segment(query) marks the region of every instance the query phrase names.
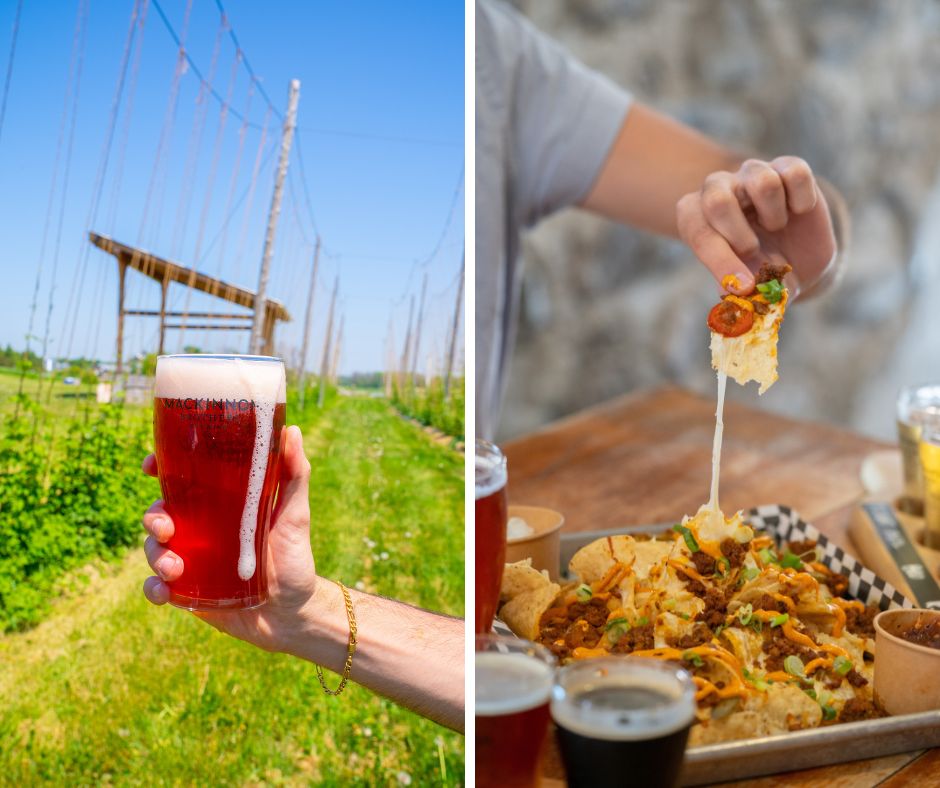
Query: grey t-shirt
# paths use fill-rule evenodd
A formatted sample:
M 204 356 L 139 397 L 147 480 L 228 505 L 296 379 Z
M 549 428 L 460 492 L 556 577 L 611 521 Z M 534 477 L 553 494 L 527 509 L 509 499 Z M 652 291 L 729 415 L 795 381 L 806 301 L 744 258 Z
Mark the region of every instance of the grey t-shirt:
M 515 331 L 522 269 L 519 257 L 520 232 L 554 211 L 577 203 L 588 194 L 629 109 L 632 96 L 607 78 L 585 67 L 511 8 L 502 3 L 480 0 L 476 6 L 476 434 L 490 439 L 496 430 Z

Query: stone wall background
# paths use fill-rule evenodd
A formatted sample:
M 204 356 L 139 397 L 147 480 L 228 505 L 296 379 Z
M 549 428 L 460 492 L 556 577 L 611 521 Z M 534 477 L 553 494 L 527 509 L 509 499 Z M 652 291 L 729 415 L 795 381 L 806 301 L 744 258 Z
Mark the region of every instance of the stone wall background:
M 766 155 L 799 154 L 843 192 L 853 217 L 846 275 L 836 291 L 789 311 L 780 342 L 780 381 L 758 401 L 755 387 L 729 386 L 729 396 L 776 412 L 845 425 L 875 436 L 894 437 L 893 402 L 900 386 L 940 377 L 940 2 L 933 0 L 611 0 L 516 0 L 516 6 L 578 57 L 633 91 L 636 97 L 731 145 Z M 685 246 L 569 210 L 540 224 L 523 243 L 526 267 L 521 324 L 499 436 L 502 440 L 587 406 L 636 389 L 672 382 L 714 397 L 704 318 L 715 299 L 715 284 Z

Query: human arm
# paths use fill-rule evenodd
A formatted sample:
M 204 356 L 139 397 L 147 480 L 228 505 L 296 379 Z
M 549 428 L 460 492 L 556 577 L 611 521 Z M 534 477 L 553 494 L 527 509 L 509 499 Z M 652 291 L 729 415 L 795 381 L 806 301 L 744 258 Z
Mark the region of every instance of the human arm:
M 223 632 L 272 652 L 288 653 L 341 673 L 346 659 L 349 625 L 342 593 L 337 584 L 317 575 L 310 542 L 309 467 L 298 427 L 287 429 L 277 504 L 268 541 L 269 600 L 264 606 L 252 610 L 199 612 L 195 615 Z M 349 589 L 358 629 L 358 641 L 350 679 L 416 712 L 458 731 L 464 730 L 464 621 L 426 611 L 399 602 Z M 161 501 L 156 501 L 142 518 L 149 535 L 145 542 L 146 556 L 157 575 L 146 579 L 143 592 L 153 604 L 164 604 L 170 599 L 167 583 L 179 578 L 185 570 L 182 560 L 164 545 L 172 538 L 174 526 Z M 144 472 L 156 476 L 156 462 L 152 455 L 144 459 Z
M 750 293 L 754 286 L 753 272 L 766 260 L 789 262 L 803 283 L 814 281 L 834 261 L 837 245 L 829 204 L 841 206 L 843 201 L 832 186 L 816 178 L 804 160 L 788 155 L 768 161 L 752 159 L 712 141 L 706 136 L 642 104 L 634 103 L 609 149 L 604 162 L 581 206 L 611 219 L 684 240 L 720 284 L 728 273 L 738 277 L 739 287 L 731 288 L 737 293 Z

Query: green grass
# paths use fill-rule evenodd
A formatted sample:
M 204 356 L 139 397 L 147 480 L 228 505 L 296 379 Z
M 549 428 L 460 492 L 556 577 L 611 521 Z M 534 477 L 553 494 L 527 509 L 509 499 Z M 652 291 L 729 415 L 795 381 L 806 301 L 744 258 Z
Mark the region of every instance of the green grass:
M 95 387 L 87 384 L 67 386 L 58 378 L 52 382 L 51 395 L 48 376 L 41 381 L 42 401 L 45 405 L 48 399 L 49 408 L 55 414 L 61 416 L 71 416 L 79 412 L 86 401 L 95 402 Z M 14 405 L 13 398 L 20 386 L 20 371 L 12 369 L 0 367 L 0 415 L 12 411 Z M 23 392 L 32 397 L 36 397 L 40 384 L 40 380 L 35 373 L 30 373 L 23 379 Z
M 337 699 L 323 695 L 311 664 L 259 650 L 217 633 L 184 611 L 149 606 L 139 589 L 148 571 L 140 549 L 132 549 L 120 563 L 99 562 L 69 576 L 75 590 L 33 631 L 0 637 L 0 779 L 11 784 L 126 785 L 401 785 L 455 785 L 463 782 L 463 738 L 352 685 Z M 463 457 L 436 445 L 379 399 L 337 397 L 305 424 L 305 444 L 312 463 L 312 540 L 320 574 L 445 613 L 463 613 Z

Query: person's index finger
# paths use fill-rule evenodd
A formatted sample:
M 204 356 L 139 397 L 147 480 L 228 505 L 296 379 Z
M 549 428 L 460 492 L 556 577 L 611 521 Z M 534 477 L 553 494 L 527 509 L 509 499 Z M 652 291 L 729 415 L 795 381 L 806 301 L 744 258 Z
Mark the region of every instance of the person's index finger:
M 154 454 L 148 454 L 144 459 L 142 463 L 142 471 L 146 474 L 153 477 L 157 477 L 158 475 L 157 462 Z

